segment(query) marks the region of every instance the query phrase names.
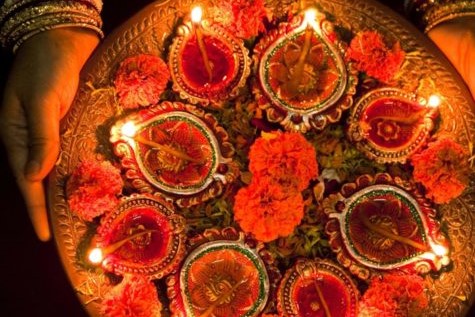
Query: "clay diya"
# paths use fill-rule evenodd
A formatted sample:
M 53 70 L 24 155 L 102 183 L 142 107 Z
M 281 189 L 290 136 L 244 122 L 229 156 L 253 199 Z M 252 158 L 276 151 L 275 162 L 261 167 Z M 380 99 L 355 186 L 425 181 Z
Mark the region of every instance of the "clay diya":
M 329 261 L 325 260 L 314 260 L 302 259 L 297 261 L 295 265 L 287 270 L 280 284 L 277 296 L 279 314 L 284 316 L 307 317 L 327 317 L 331 316 L 350 317 L 356 317 L 359 293 L 354 283 L 348 275 L 343 269 Z
M 381 163 L 404 162 L 424 145 L 434 127 L 434 121 L 438 114 L 437 103 L 432 103 L 423 98 L 419 98 L 402 90 L 395 88 L 383 88 L 371 91 L 362 97 L 356 104 L 351 113 L 347 134 L 350 140 L 356 142 L 356 147 L 369 158 Z
M 225 29 L 216 24 L 211 24 L 206 20 L 201 20 L 201 10 L 198 6 L 192 12 L 192 20 L 179 27 L 170 49 L 168 62 L 173 82 L 173 89 L 183 98 L 194 104 L 199 103 L 203 105 L 211 104 L 219 107 L 226 100 L 232 99 L 238 95 L 240 88 L 244 87 L 250 71 L 250 60 L 248 56 L 248 50 L 243 46 L 243 42 L 235 37 Z
M 228 136 L 224 129 L 219 126 L 215 118 L 192 106 L 179 103 L 164 102 L 160 104 L 131 115 L 115 124 L 112 128 L 110 141 L 114 144 L 114 150 L 117 155 L 122 158 L 122 166 L 127 170 L 125 176 L 132 181 L 132 185 L 141 192 L 149 193 L 159 191 L 174 200 L 178 205 L 183 207 L 197 204 L 220 194 L 224 185 L 234 180 L 238 174 L 238 167 L 232 160 L 234 149 L 228 141 Z
M 133 195 L 122 200 L 117 210 L 105 216 L 98 229 L 97 248 L 90 253 L 90 260 L 100 263 L 105 270 L 119 275 L 128 274 L 136 274 L 147 275 L 154 279 L 159 279 L 173 271 L 185 256 L 185 219 L 174 212 L 173 206 L 158 196 L 153 197 L 148 195 Z M 103 257 L 99 259 L 93 259 L 100 252 Z
M 389 174 L 378 174 L 374 177 L 367 175 L 360 176 L 355 183 L 350 183 L 343 185 L 340 193 L 331 195 L 323 200 L 323 209 L 330 219 L 327 223 L 325 229 L 330 238 L 330 245 L 333 251 L 337 253 L 337 259 L 344 266 L 350 269 L 352 273 L 363 279 L 369 278 L 371 273 L 388 271 L 398 269 L 413 273 L 426 273 L 431 270 L 436 271 L 449 264 L 448 249 L 448 243 L 440 231 L 439 225 L 435 219 L 435 211 L 430 204 L 416 189 L 412 184 L 404 183 L 399 179 L 393 179 Z
M 186 258 L 179 273 L 179 277 L 167 279 L 168 293 L 171 298 L 172 316 L 230 317 L 247 316 L 257 316 L 262 310 L 266 304 L 269 291 L 269 280 L 264 263 L 257 252 L 249 247 L 241 241 L 227 240 L 218 240 L 205 243 L 193 250 Z
M 310 129 L 322 130 L 327 124 L 339 121 L 343 111 L 352 105 L 352 96 L 356 91 L 357 73 L 351 64 L 345 64 L 343 57 L 344 53 L 344 44 L 338 40 L 337 36 L 333 29 L 333 24 L 327 20 L 324 15 L 310 9 L 306 13 L 304 19 L 299 16 L 289 23 L 281 23 L 278 29 L 269 33 L 256 46 L 254 52 L 254 61 L 257 66 L 255 71 L 259 82 L 254 91 L 261 107 L 266 110 L 268 119 L 273 122 L 279 122 L 285 129 L 304 132 Z

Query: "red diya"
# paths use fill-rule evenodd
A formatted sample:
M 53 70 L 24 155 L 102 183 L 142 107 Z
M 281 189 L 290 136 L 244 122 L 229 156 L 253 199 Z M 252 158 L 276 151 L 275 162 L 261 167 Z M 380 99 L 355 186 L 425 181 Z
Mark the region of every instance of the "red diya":
M 209 23 L 205 20 L 201 22 L 201 14 L 197 19 L 180 26 L 171 46 L 168 62 L 173 82 L 173 89 L 180 94 L 180 97 L 194 104 L 199 103 L 206 105 L 211 104 L 219 106 L 226 100 L 232 99 L 238 95 L 240 88 L 244 87 L 250 71 L 250 60 L 248 56 L 248 50 L 244 47 L 243 43 L 226 30 L 218 25 Z
M 179 273 L 179 277 L 169 278 L 167 282 L 168 288 L 168 294 L 172 302 L 171 304 L 172 316 L 228 317 L 249 316 L 257 316 L 263 309 L 267 301 L 269 290 L 269 280 L 265 265 L 257 252 L 249 247 L 241 241 L 229 240 L 218 240 L 205 243 L 193 250 L 186 258 Z
M 178 205 L 183 207 L 197 204 L 220 194 L 224 185 L 234 180 L 238 174 L 238 167 L 233 161 L 234 149 L 228 141 L 228 136 L 225 130 L 219 126 L 215 118 L 192 106 L 179 103 L 164 102 L 159 105 L 149 108 L 134 114 L 118 122 L 112 127 L 110 140 L 114 145 L 115 153 L 122 158 L 122 166 L 127 170 L 125 175 L 139 191 L 148 193 L 159 191 L 173 199 Z
M 305 132 L 310 129 L 322 130 L 327 124 L 339 121 L 343 110 L 348 109 L 352 104 L 352 95 L 356 92 L 357 74 L 351 63 L 346 65 L 343 58 L 344 54 L 343 43 L 339 41 L 333 29 L 332 23 L 326 20 L 325 16 L 308 10 L 303 20 L 300 16 L 289 23 L 282 23 L 277 30 L 271 32 L 258 43 L 254 50 L 254 57 L 257 67 L 256 71 L 259 79 L 259 87 L 255 87 L 254 91 L 261 107 L 266 110 L 268 119 L 273 122 L 278 122 L 288 130 Z
M 435 219 L 435 211 L 430 204 L 416 189 L 412 184 L 404 183 L 399 179 L 393 179 L 389 174 L 378 174 L 373 177 L 369 175 L 360 176 L 355 183 L 348 183 L 342 186 L 340 193 L 331 195 L 323 200 L 323 209 L 330 219 L 325 226 L 332 250 L 337 253 L 337 259 L 344 266 L 349 268 L 352 273 L 363 279 L 368 279 L 372 272 L 382 272 L 398 269 L 413 273 L 426 273 L 431 270 L 438 270 L 449 264 L 447 242 L 444 236 L 440 233 L 439 226 Z
M 354 283 L 348 275 L 343 269 L 329 261 L 325 260 L 317 260 L 299 259 L 285 274 L 280 284 L 277 296 L 278 308 L 279 314 L 284 316 L 307 317 L 327 317 L 331 316 L 346 317 L 356 317 L 359 293 Z
M 424 98 L 417 99 L 415 95 L 396 88 L 381 88 L 369 92 L 360 99 L 352 110 L 347 134 L 350 140 L 356 142 L 356 146 L 369 158 L 375 160 L 380 163 L 397 162 L 403 163 L 424 145 L 434 127 L 434 119 L 438 116 L 437 106 L 429 104 Z
M 185 220 L 182 216 L 175 214 L 173 206 L 158 196 L 140 195 L 136 194 L 123 199 L 116 211 L 108 214 L 102 219 L 98 232 L 99 236 L 97 245 L 103 253 L 102 267 L 106 270 L 120 275 L 127 274 L 140 274 L 149 276 L 154 279 L 159 279 L 173 271 L 183 259 L 185 252 Z

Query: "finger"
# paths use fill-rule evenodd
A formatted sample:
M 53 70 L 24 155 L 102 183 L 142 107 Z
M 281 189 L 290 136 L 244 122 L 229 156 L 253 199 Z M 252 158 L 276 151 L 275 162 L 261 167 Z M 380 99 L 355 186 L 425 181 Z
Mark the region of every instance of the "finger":
M 21 192 L 24 198 L 28 213 L 36 234 L 41 241 L 48 241 L 51 236 L 48 223 L 45 195 L 43 184 L 41 181 L 30 181 L 24 178 L 23 179 L 19 178 L 17 182 Z
M 28 180 L 37 182 L 42 180 L 46 177 L 53 167 L 57 158 L 59 151 L 59 100 L 56 98 L 43 98 L 45 99 L 33 101 L 32 106 L 25 106 L 28 110 L 26 111 L 29 134 L 29 146 L 28 159 L 25 168 L 25 175 Z
M 7 151 L 8 157 L 12 171 L 19 186 L 20 191 L 24 199 L 31 222 L 37 235 L 40 240 L 45 241 L 51 238 L 46 215 L 46 210 L 43 187 L 41 182 L 32 183 L 25 179 L 24 169 L 28 154 L 28 146 L 26 124 L 23 110 L 20 105 L 19 101 L 6 91 L 1 115 L 0 113 L 1 123 L 1 135 Z

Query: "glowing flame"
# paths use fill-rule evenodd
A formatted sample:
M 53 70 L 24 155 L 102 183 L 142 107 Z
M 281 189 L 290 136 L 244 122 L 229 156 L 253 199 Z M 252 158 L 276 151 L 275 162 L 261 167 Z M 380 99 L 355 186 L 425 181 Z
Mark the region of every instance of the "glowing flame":
M 316 18 L 317 10 L 313 8 L 312 8 L 305 10 L 304 24 L 305 22 L 307 26 L 310 26 L 316 30 L 318 29 L 318 26 L 316 22 Z
M 191 12 L 191 19 L 193 23 L 200 23 L 201 21 L 203 12 L 200 6 L 197 6 L 193 8 Z
M 431 95 L 428 100 L 427 105 L 432 108 L 436 108 L 437 107 L 441 104 L 441 100 L 439 96 L 437 95 Z
M 93 248 L 89 253 L 88 258 L 90 262 L 94 264 L 98 264 L 102 262 L 104 257 L 103 258 L 103 253 L 101 248 Z
M 441 245 L 433 244 L 435 245 L 432 245 L 433 252 L 438 256 L 442 257 L 448 254 L 448 252 L 447 248 Z
M 124 136 L 132 138 L 136 135 L 137 131 L 137 129 L 136 125 L 132 122 L 131 121 L 126 123 L 121 127 L 121 132 Z

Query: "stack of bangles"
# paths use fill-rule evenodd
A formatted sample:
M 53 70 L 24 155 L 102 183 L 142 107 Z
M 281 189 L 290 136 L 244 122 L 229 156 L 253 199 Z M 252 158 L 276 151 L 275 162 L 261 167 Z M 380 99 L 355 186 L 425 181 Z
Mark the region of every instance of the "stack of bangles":
M 100 14 L 102 7 L 102 0 L 96 0 L 6 0 L 0 10 L 0 42 L 3 47 L 16 51 L 24 41 L 37 34 L 43 31 L 64 27 L 78 27 L 92 30 L 102 38 L 103 34 L 101 29 L 102 25 L 102 20 Z
M 452 20 L 456 18 L 470 16 L 475 17 L 475 0 L 405 0 L 404 4 L 406 12 L 411 18 L 411 20 L 419 22 L 419 27 L 423 29 L 425 33 L 427 33 L 441 23 Z

